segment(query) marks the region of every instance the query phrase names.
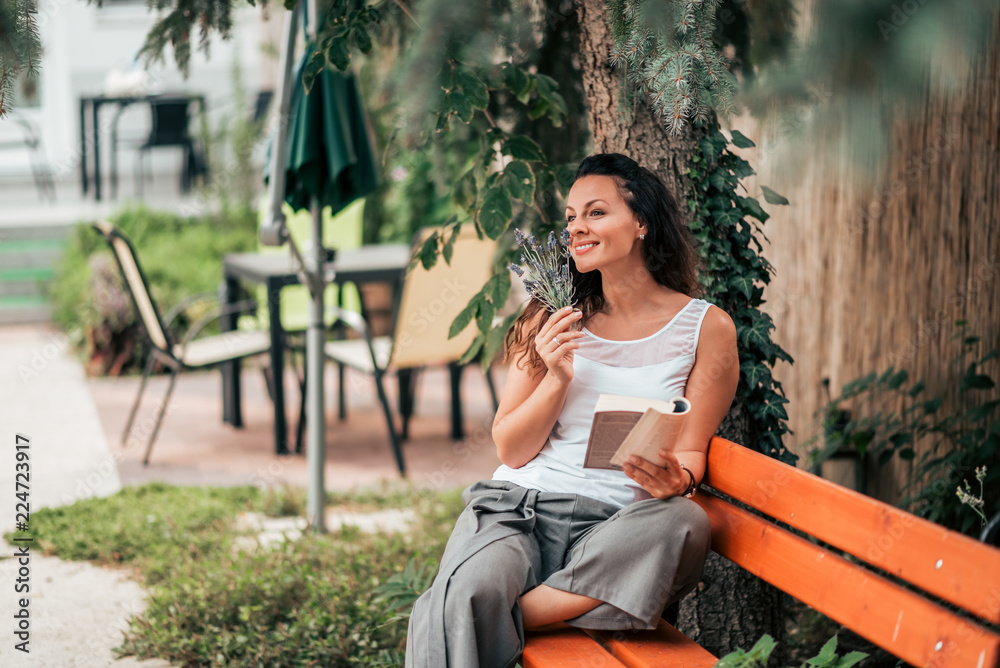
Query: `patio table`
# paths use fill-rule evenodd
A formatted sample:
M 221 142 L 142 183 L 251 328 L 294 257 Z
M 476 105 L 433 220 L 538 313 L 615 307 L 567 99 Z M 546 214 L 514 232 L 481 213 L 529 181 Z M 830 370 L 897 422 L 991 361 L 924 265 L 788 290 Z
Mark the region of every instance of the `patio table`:
M 165 93 L 138 95 L 85 95 L 80 97 L 79 103 L 81 184 L 83 194 L 87 195 L 89 187 L 88 145 L 93 149 L 93 185 L 96 202 L 102 200 L 101 187 L 102 183 L 100 161 L 101 140 L 106 128 L 101 127 L 99 120 L 101 105 L 114 105 L 120 109 L 138 103 L 148 104 L 158 99 L 185 98 L 199 104 L 199 113 L 204 114 L 206 110 L 205 96 L 200 94 Z M 88 134 L 87 117 L 88 107 L 90 111 L 91 131 Z M 112 145 L 110 150 L 115 151 L 116 147 Z
M 288 454 L 287 427 L 283 388 L 285 341 L 285 331 L 281 324 L 280 303 L 282 288 L 300 283 L 300 277 L 290 253 L 241 253 L 226 255 L 223 259 L 224 285 L 224 301 L 228 304 L 237 301 L 240 280 L 266 285 L 271 344 L 270 359 L 273 380 L 274 428 L 276 454 Z M 388 282 L 393 285 L 394 295 L 401 287 L 403 278 L 410 259 L 410 246 L 406 244 L 384 244 L 337 251 L 334 259 L 325 265 L 326 281 L 340 285 Z M 236 427 L 242 426 L 240 395 L 240 362 L 223 365 L 223 421 Z M 225 331 L 236 329 L 237 314 L 223 319 L 222 326 Z M 368 318 L 362 294 L 361 299 L 361 315 Z

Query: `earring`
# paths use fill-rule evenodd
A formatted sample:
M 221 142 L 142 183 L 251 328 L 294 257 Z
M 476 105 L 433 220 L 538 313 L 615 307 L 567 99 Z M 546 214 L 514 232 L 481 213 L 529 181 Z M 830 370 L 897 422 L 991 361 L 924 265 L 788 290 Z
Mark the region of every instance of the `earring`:
M 644 234 L 640 234 L 639 237 L 640 240 L 644 240 L 645 236 Z

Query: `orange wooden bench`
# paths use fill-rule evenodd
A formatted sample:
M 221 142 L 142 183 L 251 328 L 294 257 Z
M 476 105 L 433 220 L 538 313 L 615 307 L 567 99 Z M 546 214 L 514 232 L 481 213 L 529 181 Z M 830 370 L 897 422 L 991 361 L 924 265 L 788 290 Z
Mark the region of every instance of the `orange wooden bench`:
M 716 436 L 710 444 L 708 474 L 695 499 L 707 512 L 712 524 L 712 550 L 916 667 L 1000 668 L 1000 635 L 985 626 L 1000 624 L 1000 550 Z M 524 668 L 567 666 L 674 666 L 692 668 L 713 666 L 717 658 L 663 621 L 654 631 L 619 633 L 572 629 L 528 634 L 522 661 Z M 722 499 L 713 489 L 818 540 L 820 545 Z

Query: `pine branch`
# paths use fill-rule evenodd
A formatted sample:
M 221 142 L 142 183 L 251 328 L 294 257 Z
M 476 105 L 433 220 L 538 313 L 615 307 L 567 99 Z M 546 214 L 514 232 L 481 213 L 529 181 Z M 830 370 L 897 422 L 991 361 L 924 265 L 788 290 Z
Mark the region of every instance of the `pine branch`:
M 23 10 L 24 14 L 23 19 L 25 42 L 24 48 L 25 52 L 24 62 L 28 76 L 38 76 L 38 64 L 40 56 L 40 38 L 35 18 L 37 12 L 37 8 L 35 0 L 24 0 Z
M 639 89 L 646 93 L 654 112 L 662 116 L 670 134 L 678 134 L 691 119 L 704 120 L 715 110 L 726 115 L 732 115 L 734 90 L 726 62 L 713 38 L 715 31 L 715 14 L 719 0 L 661 0 L 653 13 L 650 7 L 655 0 L 609 0 L 608 7 L 612 32 L 615 36 L 615 49 L 609 58 L 613 65 L 626 67 L 632 74 L 627 78 Z M 651 25 L 655 18 L 659 24 Z

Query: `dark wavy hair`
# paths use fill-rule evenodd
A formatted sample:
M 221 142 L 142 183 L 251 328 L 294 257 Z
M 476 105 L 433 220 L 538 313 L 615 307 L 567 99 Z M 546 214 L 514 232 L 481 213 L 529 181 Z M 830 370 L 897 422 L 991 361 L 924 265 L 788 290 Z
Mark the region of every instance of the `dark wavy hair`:
M 683 222 L 676 200 L 663 183 L 655 174 L 625 155 L 614 153 L 594 154 L 582 160 L 574 180 L 593 175 L 606 176 L 614 180 L 623 199 L 640 223 L 646 226 L 645 238 L 640 247 L 645 266 L 657 283 L 691 297 L 699 296 L 702 292 L 698 280 L 699 260 L 693 235 Z M 524 354 L 530 368 L 537 371 L 545 367 L 532 342 L 545 320 L 539 315 L 545 308 L 537 299 L 531 299 L 505 338 L 505 361 Z M 583 323 L 603 308 L 605 302 L 600 271 L 577 272 L 574 259 L 570 258 L 569 263 L 579 307 L 583 313 Z

